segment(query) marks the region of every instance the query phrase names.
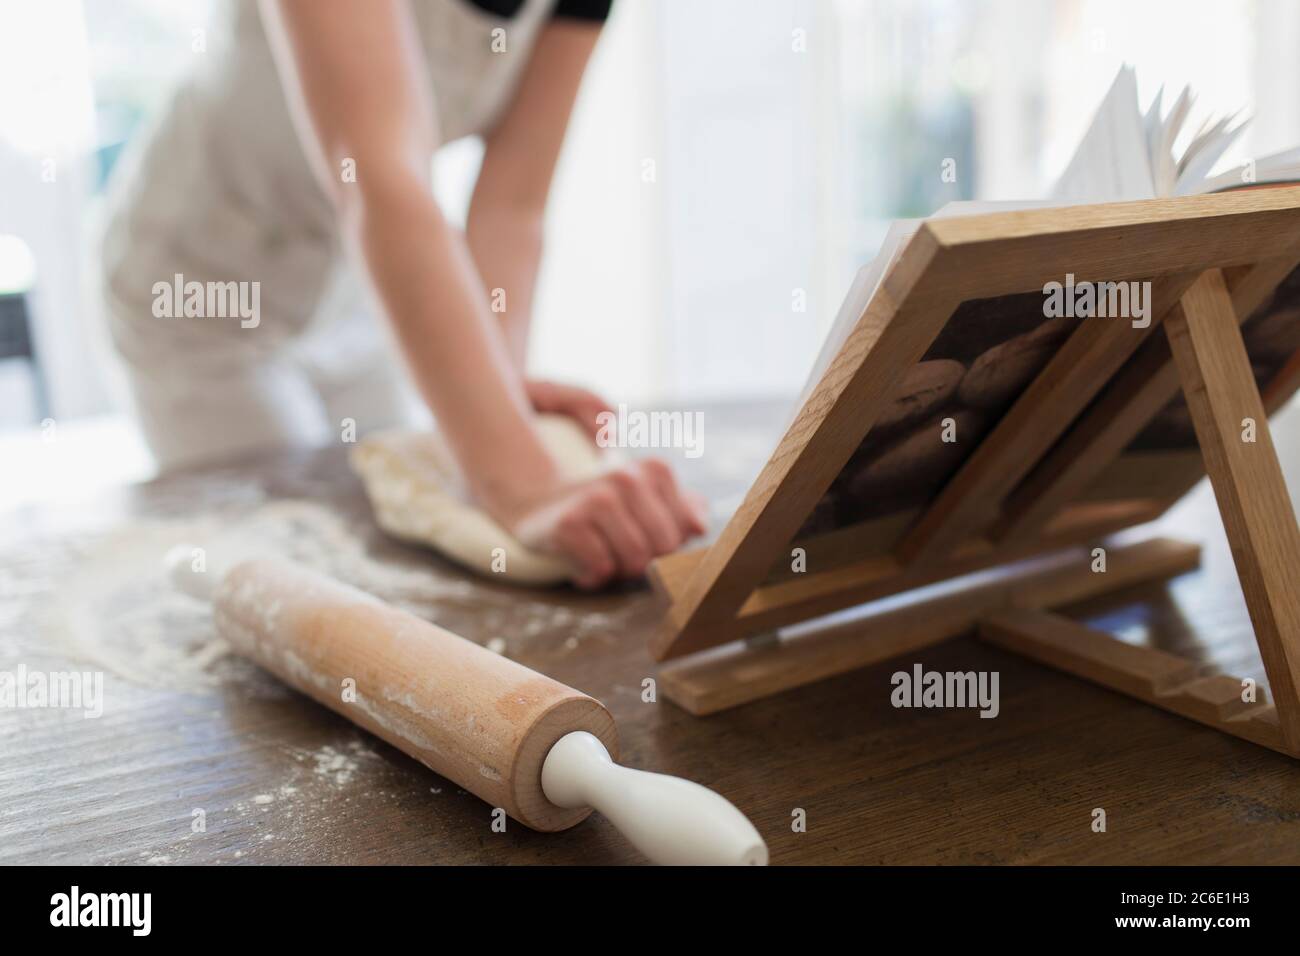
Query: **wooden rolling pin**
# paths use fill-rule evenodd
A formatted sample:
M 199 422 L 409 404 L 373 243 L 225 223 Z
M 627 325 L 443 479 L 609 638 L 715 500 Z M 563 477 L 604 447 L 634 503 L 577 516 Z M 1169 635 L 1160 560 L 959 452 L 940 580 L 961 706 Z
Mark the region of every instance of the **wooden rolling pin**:
M 245 560 L 224 570 L 195 571 L 186 545 L 168 555 L 171 578 L 186 593 L 212 603 L 218 631 L 235 649 L 295 688 L 351 720 L 532 829 L 557 832 L 580 823 L 595 807 L 654 862 L 677 864 L 766 864 L 767 848 L 748 820 L 722 796 L 686 780 L 619 767 L 609 756 L 617 753 L 617 734 L 611 713 L 593 698 L 342 583 L 284 560 Z

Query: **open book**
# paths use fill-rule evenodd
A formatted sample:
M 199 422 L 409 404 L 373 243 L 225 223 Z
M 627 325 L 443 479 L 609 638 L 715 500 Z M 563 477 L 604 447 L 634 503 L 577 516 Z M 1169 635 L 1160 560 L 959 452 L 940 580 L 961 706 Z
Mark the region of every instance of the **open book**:
M 1194 97 L 1185 88 L 1166 113 L 1162 113 L 1163 89 L 1144 115 L 1139 107 L 1135 70 L 1127 65 L 1120 70 L 1070 163 L 1047 199 L 1022 201 L 963 201 L 946 204 L 931 218 L 941 218 L 1054 206 L 1081 205 L 1208 193 L 1263 184 L 1300 182 L 1300 147 L 1274 154 L 1215 175 L 1211 173 L 1246 125 L 1230 117 L 1205 122 L 1178 156 L 1174 147 L 1187 122 Z M 896 220 L 889 229 L 876 258 L 858 272 L 823 344 L 798 405 L 822 376 L 897 257 L 924 219 Z

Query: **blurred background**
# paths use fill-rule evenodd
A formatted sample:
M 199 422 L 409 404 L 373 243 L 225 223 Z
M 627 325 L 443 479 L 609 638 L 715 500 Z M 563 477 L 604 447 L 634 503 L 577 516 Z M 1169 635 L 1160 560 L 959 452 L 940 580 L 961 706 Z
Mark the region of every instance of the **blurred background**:
M 1160 85 L 1199 93 L 1194 118 L 1243 110 L 1254 120 L 1223 166 L 1300 143 L 1300 3 L 1278 0 L 617 0 L 579 102 L 553 193 L 532 353 L 535 374 L 586 383 L 615 401 L 693 403 L 797 392 L 855 270 L 872 258 L 891 219 L 929 214 L 949 200 L 1034 198 L 1043 194 L 1061 170 L 1121 63 L 1135 64 L 1144 108 Z M 203 52 L 197 43 L 219 0 L 0 0 L 0 506 L 150 474 L 152 464 L 118 395 L 112 365 L 100 339 L 93 242 L 105 181 L 124 145 L 147 124 L 175 81 Z M 481 152 L 477 141 L 446 146 L 434 163 L 439 197 L 452 216 L 463 216 Z M 938 173 L 944 160 L 955 161 L 956 181 L 945 183 Z

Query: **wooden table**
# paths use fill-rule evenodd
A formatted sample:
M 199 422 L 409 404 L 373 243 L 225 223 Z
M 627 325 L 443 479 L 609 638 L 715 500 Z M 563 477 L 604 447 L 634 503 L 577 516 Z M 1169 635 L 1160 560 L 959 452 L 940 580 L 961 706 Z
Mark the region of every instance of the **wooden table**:
M 241 661 L 219 657 L 202 610 L 159 599 L 158 546 L 201 514 L 217 513 L 217 524 L 251 520 L 290 501 L 314 514 L 336 515 L 358 550 L 354 566 L 395 572 L 394 599 L 472 640 L 504 642 L 505 654 L 604 700 L 618 720 L 625 763 L 699 780 L 736 802 L 766 837 L 774 863 L 1300 863 L 1300 764 L 965 638 L 709 718 L 694 719 L 665 700 L 643 702 L 642 682 L 656 673 L 644 647 L 659 610 L 644 587 L 599 596 L 515 590 L 470 578 L 425 553 L 386 541 L 371 527 L 361 489 L 346 467 L 345 447 L 178 475 L 83 502 L 33 507 L 0 518 L 0 670 L 91 668 L 108 661 L 101 718 L 48 709 L 0 710 L 0 863 L 623 863 L 641 860 L 598 816 L 563 834 L 541 835 L 514 824 L 494 834 L 487 805 Z M 1264 679 L 1209 490 L 1203 483 L 1170 519 L 1177 530 L 1206 542 L 1204 569 L 1074 610 L 1090 622 L 1211 663 L 1233 674 Z M 706 412 L 705 455 L 679 463 L 687 481 L 709 494 L 721 519 L 734 506 L 784 424 L 784 404 L 713 407 Z M 1000 671 L 1001 713 L 990 721 L 973 710 L 899 710 L 890 706 L 890 674 L 920 661 L 927 669 Z M 1274 429 L 1288 472 L 1300 478 L 1300 428 L 1294 415 Z M 185 662 L 186 679 L 168 680 L 168 660 Z M 1107 832 L 1091 830 L 1096 807 L 1107 810 Z M 794 810 L 806 811 L 807 832 L 792 832 Z M 155 662 L 148 641 L 172 648 Z

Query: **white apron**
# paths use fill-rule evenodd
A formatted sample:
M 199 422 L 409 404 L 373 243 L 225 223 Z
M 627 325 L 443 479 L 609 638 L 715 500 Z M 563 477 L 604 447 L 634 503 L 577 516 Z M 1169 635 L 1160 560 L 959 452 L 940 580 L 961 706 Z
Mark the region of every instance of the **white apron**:
M 367 313 L 361 284 L 343 261 L 331 204 L 310 168 L 292 122 L 255 0 L 230 3 L 196 65 L 152 127 L 133 142 L 114 175 L 102 251 L 102 276 L 110 336 L 124 363 L 147 439 L 164 467 L 283 444 L 327 441 L 347 417 L 362 430 L 389 424 L 407 409 L 409 389 L 393 360 L 382 320 Z M 510 20 L 488 15 L 464 0 L 410 0 L 424 53 L 442 143 L 485 132 L 504 112 L 554 0 L 529 0 Z M 162 318 L 155 315 L 156 282 L 173 284 L 178 273 L 185 282 L 258 282 L 260 321 L 254 329 L 236 317 Z M 505 30 L 505 52 L 492 50 L 495 30 Z

